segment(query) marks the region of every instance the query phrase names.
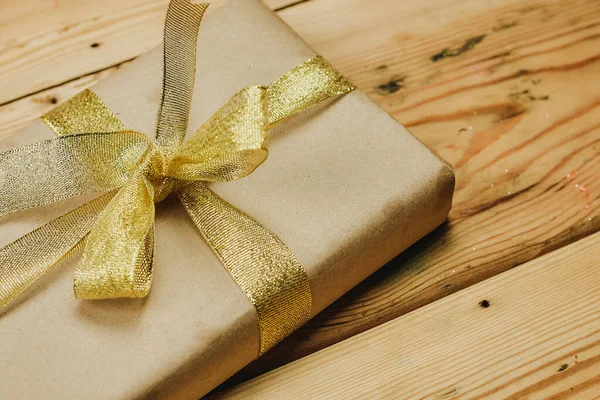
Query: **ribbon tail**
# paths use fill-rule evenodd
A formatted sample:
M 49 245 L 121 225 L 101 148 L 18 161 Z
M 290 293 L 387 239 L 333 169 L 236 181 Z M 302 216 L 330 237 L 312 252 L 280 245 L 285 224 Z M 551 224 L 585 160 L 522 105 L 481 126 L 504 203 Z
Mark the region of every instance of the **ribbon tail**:
M 192 137 L 176 149 L 168 167 L 167 175 L 178 180 L 227 181 L 241 178 L 253 172 L 267 158 L 267 131 L 268 127 L 267 112 L 267 92 L 265 87 L 251 86 L 245 88 L 235 95 L 198 129 Z
M 81 206 L 46 224 L 0 249 L 0 308 L 7 305 L 32 284 L 78 250 L 92 226 L 99 213 L 104 209 L 114 195 L 114 191 L 104 195 Z
M 177 190 L 179 197 L 192 219 L 207 242 L 222 262 L 253 305 L 257 313 L 261 337 L 260 341 L 259 356 L 303 324 L 310 318 L 311 303 L 312 299 L 308 276 L 289 248 L 272 232 L 268 230 L 256 221 L 218 196 L 201 182 L 196 182 Z
M 146 178 L 139 172 L 120 190 L 99 216 L 87 238 L 85 248 L 76 270 L 74 281 L 74 290 L 76 298 L 89 299 L 102 299 L 127 297 L 132 298 L 146 297 L 150 289 L 153 273 L 154 237 L 154 213 L 153 188 Z

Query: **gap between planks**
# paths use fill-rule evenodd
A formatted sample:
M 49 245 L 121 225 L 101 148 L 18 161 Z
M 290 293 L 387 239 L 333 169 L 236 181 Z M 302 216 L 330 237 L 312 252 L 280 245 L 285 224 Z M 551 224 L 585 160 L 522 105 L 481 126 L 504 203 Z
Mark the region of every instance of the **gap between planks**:
M 597 257 L 600 252 L 600 232 L 387 323 L 243 384 L 230 391 L 214 396 L 211 400 L 306 398 L 338 399 L 351 398 L 443 399 L 448 398 L 475 399 L 495 398 L 518 399 L 592 398 L 599 395 L 600 375 L 600 292 L 600 271 Z
M 600 77 L 600 2 L 588 0 L 570 0 L 561 2 L 509 0 L 505 1 L 434 0 L 429 2 L 357 1 L 342 4 L 331 0 L 318 0 L 280 14 L 293 28 L 387 111 L 456 168 L 457 183 L 452 210 L 447 223 L 367 279 L 279 345 L 232 378 L 224 388 L 311 353 L 404 314 L 598 231 L 600 227 L 600 97 L 591 84 Z M 439 54 L 454 54 L 440 59 Z
M 169 0 L 106 0 L 101 3 L 85 0 L 76 2 L 40 0 L 24 3 L 19 0 L 5 0 L 0 6 L 0 79 L 3 89 L 0 95 L 0 107 L 26 97 L 118 65 L 130 60 L 160 44 L 162 37 L 162 25 Z M 262 0 L 274 11 L 285 10 L 303 3 L 309 0 Z M 224 4 L 227 0 L 212 0 L 208 13 Z

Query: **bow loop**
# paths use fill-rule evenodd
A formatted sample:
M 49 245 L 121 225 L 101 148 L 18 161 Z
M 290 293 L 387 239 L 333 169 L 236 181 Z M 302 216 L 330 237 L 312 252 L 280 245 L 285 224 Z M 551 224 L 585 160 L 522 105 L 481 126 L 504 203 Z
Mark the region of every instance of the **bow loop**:
M 150 289 L 153 271 L 154 218 L 155 212 L 153 186 L 144 174 L 138 171 L 119 191 L 97 218 L 87 238 L 85 249 L 76 269 L 74 281 L 74 290 L 76 297 L 86 299 L 101 299 L 125 297 L 136 298 L 146 296 Z
M 267 133 L 268 127 L 267 88 L 262 86 L 250 86 L 237 93 L 206 122 L 202 125 L 190 139 L 178 147 L 169 163 L 167 175 L 178 180 L 195 181 L 214 181 L 221 182 L 239 179 L 253 172 L 267 157 Z
M 152 145 L 152 141 L 145 135 L 134 131 L 124 131 L 109 133 L 83 133 L 58 137 L 8 151 L 0 154 L 0 170 L 6 175 L 0 183 L 0 216 L 16 211 L 48 204 L 79 195 L 107 191 L 120 187 L 125 183 L 136 168 L 140 159 Z

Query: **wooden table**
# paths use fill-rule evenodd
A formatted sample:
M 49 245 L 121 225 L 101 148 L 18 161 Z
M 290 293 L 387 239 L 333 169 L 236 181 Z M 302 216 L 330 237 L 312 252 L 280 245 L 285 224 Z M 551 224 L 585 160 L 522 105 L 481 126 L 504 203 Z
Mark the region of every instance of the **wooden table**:
M 350 339 L 220 395 L 224 398 L 254 395 L 277 398 L 293 397 L 430 398 L 593 398 L 600 395 L 599 234 L 600 212 L 600 1 L 596 0 L 303 0 L 270 0 L 266 1 L 295 30 L 382 107 L 456 168 L 457 182 L 454 204 L 449 221 L 313 319 L 303 328 L 231 380 L 229 386 L 346 339 Z M 6 137 L 58 104 L 159 43 L 167 0 L 0 0 L 0 137 Z

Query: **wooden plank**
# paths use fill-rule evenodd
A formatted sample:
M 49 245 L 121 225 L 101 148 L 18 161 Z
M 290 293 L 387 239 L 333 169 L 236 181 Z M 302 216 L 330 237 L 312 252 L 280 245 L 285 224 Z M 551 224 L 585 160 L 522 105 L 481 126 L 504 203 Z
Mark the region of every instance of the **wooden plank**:
M 126 63 L 120 65 L 103 70 L 99 72 L 93 73 L 63 84 L 58 87 L 47 89 L 34 94 L 14 101 L 0 107 L 0 138 L 7 136 L 23 128 L 33 120 L 49 111 L 58 104 L 66 100 L 90 86 L 119 68 Z
M 445 399 L 449 398 L 474 399 L 545 399 L 598 398 L 600 383 L 600 307 L 600 270 L 597 263 L 600 250 L 600 232 L 576 243 L 553 252 L 376 328 L 248 382 L 211 399 L 324 399 L 360 398 L 403 399 Z
M 379 104 L 457 168 L 457 189 L 450 221 L 312 320 L 309 324 L 235 377 L 238 381 L 283 364 L 389 320 L 585 236 L 600 229 L 599 143 L 600 99 L 594 85 L 600 75 L 600 2 L 589 0 L 542 1 L 498 0 L 484 2 L 473 0 L 441 0 L 402 2 L 391 0 L 311 0 L 280 10 L 279 15 Z M 15 128 L 42 114 L 55 97 L 59 102 L 73 94 L 72 82 L 0 108 L 0 137 L 13 133 Z M 87 51 L 71 58 L 72 63 L 87 62 Z M 127 37 L 126 31 L 137 25 L 122 22 L 120 37 Z M 45 30 L 41 24 L 29 25 L 29 35 L 37 36 L 35 29 Z M 99 75 L 85 76 L 79 84 L 91 84 Z M 17 24 L 18 14 L 7 19 Z M 6 78 L 0 74 L 3 87 Z
M 38 0 L 34 1 L 2 0 L 0 6 L 0 101 L 1 105 L 91 73 L 114 66 L 150 50 L 161 43 L 164 18 L 169 0 Z M 297 2 L 293 0 L 264 0 L 271 8 L 281 8 Z M 222 4 L 225 0 L 213 0 L 211 9 Z
M 239 373 L 228 386 L 311 353 L 429 303 L 599 230 L 600 226 L 600 96 L 594 83 L 600 79 L 600 1 L 471 1 L 439 0 L 423 2 L 396 2 L 392 0 L 354 0 L 342 3 L 331 0 L 317 0 L 298 5 L 279 14 L 375 101 L 456 168 L 457 184 L 453 208 L 446 224 L 343 297 L 278 346 Z

